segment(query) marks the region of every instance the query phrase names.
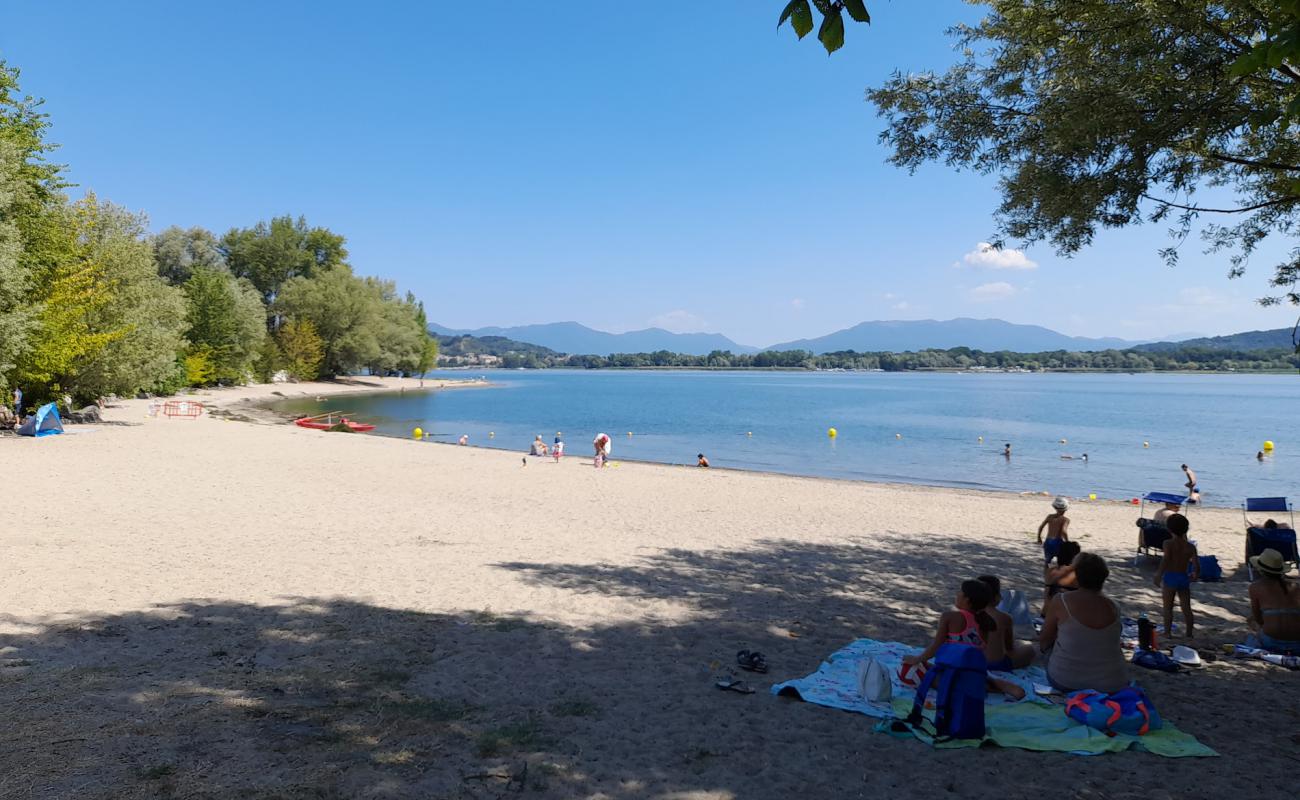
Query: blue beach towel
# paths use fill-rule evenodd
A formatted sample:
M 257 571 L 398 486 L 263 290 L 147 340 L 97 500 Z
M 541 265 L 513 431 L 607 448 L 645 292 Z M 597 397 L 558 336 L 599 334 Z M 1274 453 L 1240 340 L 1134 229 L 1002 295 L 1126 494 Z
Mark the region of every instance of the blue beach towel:
M 986 740 L 1004 747 L 1093 755 L 1133 748 L 1168 757 L 1212 757 L 1218 754 L 1165 720 L 1163 728 L 1143 736 L 1107 735 L 1071 720 L 1063 713 L 1063 706 L 1036 695 L 1032 685 L 1048 683 L 1045 671 L 1038 667 L 1012 672 L 989 672 L 993 676 L 1016 683 L 1027 691 L 1022 701 L 1010 701 L 1000 694 L 990 692 L 985 710 Z M 924 731 L 915 729 L 900 733 L 892 729 L 896 722 L 905 718 L 911 710 L 916 688 L 903 684 L 898 676 L 903 656 L 919 653 L 921 649 L 900 643 L 860 639 L 831 654 L 815 673 L 772 686 L 772 695 L 791 697 L 819 705 L 864 714 L 881 720 L 875 730 L 918 739 L 943 749 L 978 746 L 982 740 L 952 740 L 935 743 Z M 873 702 L 860 696 L 857 686 L 858 663 L 872 657 L 888 670 L 893 684 L 893 701 Z

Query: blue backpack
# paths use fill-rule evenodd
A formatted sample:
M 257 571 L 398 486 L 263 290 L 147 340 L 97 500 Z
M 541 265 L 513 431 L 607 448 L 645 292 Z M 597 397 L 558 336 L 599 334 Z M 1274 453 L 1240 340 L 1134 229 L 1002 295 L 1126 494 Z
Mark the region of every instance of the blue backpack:
M 1200 580 L 1207 582 L 1216 582 L 1222 580 L 1222 569 L 1214 555 L 1198 556 L 1199 566 Z
M 1131 686 L 1110 694 L 1105 694 L 1091 690 L 1073 692 L 1067 696 L 1065 712 L 1069 717 L 1089 727 L 1103 732 L 1108 736 L 1123 734 L 1139 736 L 1161 728 L 1163 723 L 1154 706 L 1141 688 Z
M 929 691 L 933 687 L 937 692 L 935 706 L 934 737 L 945 739 L 982 739 L 986 734 L 984 709 L 987 692 L 987 662 L 982 648 L 960 644 L 944 644 L 937 650 L 932 669 L 928 670 L 918 686 L 912 711 L 906 721 L 913 726 L 920 726 L 923 720 L 922 711 Z

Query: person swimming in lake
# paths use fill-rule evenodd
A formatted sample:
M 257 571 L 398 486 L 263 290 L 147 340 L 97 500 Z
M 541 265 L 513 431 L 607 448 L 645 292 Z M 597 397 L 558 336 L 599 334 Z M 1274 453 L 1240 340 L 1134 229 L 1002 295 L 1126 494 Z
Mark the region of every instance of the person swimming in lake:
M 1004 446 L 1003 456 L 1008 459 L 1010 459 L 1012 452 L 1011 444 L 1007 442 Z
M 1181 514 L 1173 514 L 1167 519 L 1166 526 L 1171 535 L 1162 546 L 1163 555 L 1154 577 L 1154 584 L 1162 588 L 1162 596 L 1165 632 L 1166 637 L 1172 636 L 1173 604 L 1176 597 L 1179 601 L 1183 612 L 1188 639 L 1194 638 L 1194 621 L 1190 590 L 1191 581 L 1199 578 L 1199 561 L 1195 545 L 1188 541 L 1189 521 Z

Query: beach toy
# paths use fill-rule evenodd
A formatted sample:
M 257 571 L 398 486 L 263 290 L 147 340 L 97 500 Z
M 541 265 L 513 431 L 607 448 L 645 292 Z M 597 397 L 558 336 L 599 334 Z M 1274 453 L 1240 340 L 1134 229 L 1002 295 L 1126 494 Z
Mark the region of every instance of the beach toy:
M 413 438 L 416 440 L 422 440 L 424 432 L 421 427 L 416 427 L 413 431 Z
M 1088 497 L 1089 499 L 1094 501 L 1097 499 L 1097 495 L 1094 493 L 1090 493 Z
M 838 433 L 836 428 L 833 427 L 828 429 L 827 434 L 828 438 L 837 438 Z
M 1263 444 L 1263 450 L 1267 452 L 1274 450 L 1274 443 L 1270 440 L 1266 440 Z
M 1140 504 L 1140 500 L 1137 498 L 1132 498 L 1130 502 L 1132 503 L 1130 504 L 1136 505 Z

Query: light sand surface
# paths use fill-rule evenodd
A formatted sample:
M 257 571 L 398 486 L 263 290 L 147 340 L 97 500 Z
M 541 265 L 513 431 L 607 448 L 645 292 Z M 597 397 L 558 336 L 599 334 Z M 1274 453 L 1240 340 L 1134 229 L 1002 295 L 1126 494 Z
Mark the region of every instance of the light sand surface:
M 813 671 L 826 655 L 859 636 L 924 643 L 961 579 L 990 571 L 1037 599 L 1041 576 L 1033 530 L 1049 509 L 1045 498 L 630 464 L 592 469 L 587 437 L 574 436 L 562 464 L 505 452 L 234 421 L 207 413 L 196 421 L 147 417 L 147 402 L 131 400 L 109 410 L 110 425 L 72 426 L 64 437 L 0 440 L 0 463 L 13 489 L 0 507 L 0 683 L 7 724 L 0 764 L 0 797 L 469 797 L 746 798 L 817 797 L 1266 797 L 1300 770 L 1300 675 L 1253 662 L 1220 661 L 1190 675 L 1139 675 L 1165 716 L 1224 755 L 1212 760 L 1174 761 L 1137 753 L 1091 758 L 996 749 L 943 751 L 873 733 L 867 717 L 769 697 L 768 685 Z M 1240 512 L 1193 510 L 1193 535 L 1203 552 L 1218 554 L 1228 581 L 1194 586 L 1203 646 L 1243 640 L 1246 607 Z M 1149 572 L 1132 567 L 1135 507 L 1082 501 L 1071 509 L 1073 537 L 1112 561 L 1111 591 L 1128 614 L 1160 612 Z M 210 391 L 196 399 L 237 412 L 273 392 L 315 394 L 375 388 L 309 384 Z M 749 678 L 759 693 L 745 697 L 712 687 L 742 647 L 764 651 L 772 672 Z M 414 390 L 417 382 L 389 380 L 375 383 Z

